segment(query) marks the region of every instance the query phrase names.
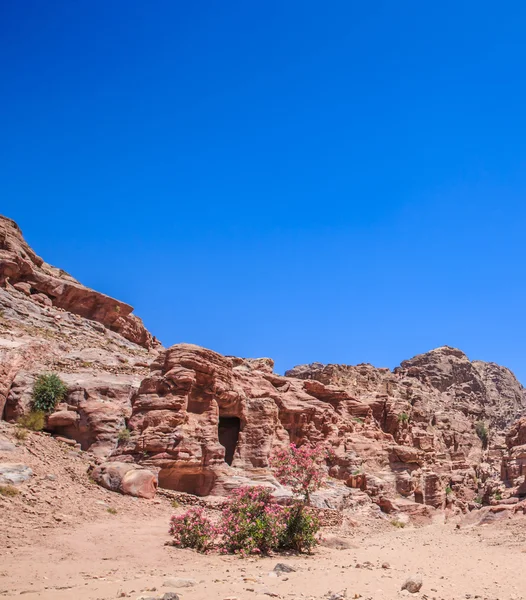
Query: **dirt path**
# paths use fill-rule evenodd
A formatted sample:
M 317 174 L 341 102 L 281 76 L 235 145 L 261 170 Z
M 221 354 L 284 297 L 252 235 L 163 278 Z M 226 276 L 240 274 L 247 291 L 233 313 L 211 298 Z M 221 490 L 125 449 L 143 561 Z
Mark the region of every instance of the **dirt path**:
M 345 551 L 322 547 L 311 557 L 285 557 L 242 560 L 231 556 L 199 555 L 191 551 L 164 546 L 169 511 L 166 507 L 166 513 L 151 519 L 135 519 L 124 514 L 99 522 L 90 522 L 68 529 L 52 532 L 31 546 L 2 551 L 0 574 L 0 597 L 18 598 L 22 593 L 26 598 L 96 600 L 124 597 L 159 596 L 168 591 L 178 591 L 182 600 L 222 600 L 228 598 L 263 600 L 271 598 L 325 598 L 331 592 L 347 591 L 347 598 L 390 600 L 406 595 L 399 590 L 408 573 L 422 573 L 424 583 L 421 592 L 410 596 L 418 599 L 455 600 L 470 598 L 498 600 L 526 600 L 526 525 L 521 522 L 511 523 L 499 529 L 485 527 L 459 531 L 452 525 L 435 525 L 420 529 L 394 529 L 386 533 L 358 536 L 348 540 L 353 546 Z M 280 577 L 269 576 L 277 562 L 284 562 L 298 570 Z M 194 579 L 193 587 L 175 588 L 173 578 Z M 389 569 L 382 568 L 382 563 L 389 563 Z

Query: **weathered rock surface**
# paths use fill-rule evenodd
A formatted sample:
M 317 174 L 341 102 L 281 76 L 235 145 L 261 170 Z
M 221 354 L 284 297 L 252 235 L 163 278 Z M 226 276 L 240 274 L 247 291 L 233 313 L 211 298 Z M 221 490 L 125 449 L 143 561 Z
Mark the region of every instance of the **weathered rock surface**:
M 479 373 L 488 371 L 479 364 L 475 367 L 461 351 L 445 347 L 411 359 L 393 372 L 368 366 L 314 365 L 297 367 L 282 377 L 273 373 L 270 359 L 246 360 L 223 356 L 200 347 L 180 343 L 160 354 L 132 400 L 131 438 L 114 451 L 115 460 L 132 460 L 158 470 L 160 487 L 202 495 L 217 494 L 248 481 L 277 485 L 270 473 L 269 462 L 272 451 L 292 441 L 298 444 L 322 442 L 330 447 L 329 472 L 335 478 L 345 481 L 350 488 L 366 492 L 386 513 L 408 509 L 406 505 L 391 498 L 405 498 L 411 502 L 442 509 L 453 502 L 463 510 L 497 478 L 503 451 L 499 447 L 504 435 L 498 427 L 516 415 L 524 396 L 522 388 L 506 369 L 500 383 L 509 391 L 501 397 L 502 414 L 495 414 L 498 367 L 490 366 L 494 376 L 489 390 Z M 486 451 L 474 428 L 480 420 L 491 426 L 496 445 Z
M 106 456 L 115 448 L 119 431 L 125 427 L 126 418 L 131 414 L 131 397 L 148 371 L 147 367 L 158 352 L 137 345 L 97 322 L 53 306 L 46 307 L 34 302 L 21 292 L 11 287 L 0 289 L 0 416 L 11 423 L 30 410 L 33 383 L 40 373 L 56 372 L 68 385 L 68 396 L 48 419 L 47 430 L 71 438 L 80 443 L 84 450 L 90 450 L 102 457 Z
M 365 506 L 406 519 L 429 519 L 435 508 L 465 512 L 481 506 L 517 505 L 526 495 L 526 391 L 508 369 L 489 362 L 471 361 L 462 351 L 444 346 L 406 361 L 393 371 L 368 365 L 299 365 L 282 376 L 273 373 L 273 360 L 229 357 L 184 343 L 163 350 L 132 314 L 130 306 L 84 287 L 65 272 L 46 264 L 28 246 L 14 222 L 0 216 L 0 417 L 13 423 L 30 409 L 33 383 L 40 373 L 55 372 L 68 384 L 68 395 L 47 418 L 46 430 L 104 459 L 111 455 L 112 463 L 102 464 L 96 474 L 103 484 L 125 493 L 142 494 L 157 475 L 160 488 L 202 495 L 223 494 L 242 484 L 258 483 L 275 487 L 277 497 L 286 502 L 291 493 L 277 484 L 268 465 L 273 451 L 290 443 L 324 444 L 331 450 L 326 461 L 331 483 L 313 498 L 316 505 L 340 510 Z M 487 445 L 479 438 L 481 424 L 490 432 Z
M 92 471 L 91 476 L 95 482 L 109 490 L 132 496 L 150 499 L 155 496 L 157 488 L 157 475 L 148 470 L 129 463 L 109 462 L 98 466 Z
M 18 485 L 30 479 L 32 475 L 32 470 L 27 465 L 16 463 L 0 463 L 0 484 L 7 484 Z
M 85 287 L 64 271 L 47 264 L 32 250 L 24 239 L 21 230 L 14 221 L 0 216 L 0 287 L 13 288 L 24 294 L 33 301 L 45 307 L 54 306 L 88 319 L 101 323 L 106 327 L 121 334 L 125 338 L 137 344 L 148 348 L 154 346 L 156 342 L 137 317 L 132 314 L 133 308 L 127 304 Z

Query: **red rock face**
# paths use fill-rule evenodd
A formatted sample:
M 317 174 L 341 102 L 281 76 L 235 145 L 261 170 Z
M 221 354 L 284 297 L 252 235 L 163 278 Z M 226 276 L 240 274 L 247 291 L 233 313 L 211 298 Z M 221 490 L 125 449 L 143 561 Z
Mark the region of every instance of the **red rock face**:
M 121 465 L 147 467 L 147 473 L 136 469 L 118 489 L 123 492 L 152 494 L 151 473 L 163 488 L 203 495 L 222 494 L 240 485 L 257 482 L 278 486 L 268 465 L 274 450 L 290 443 L 325 444 L 330 451 L 326 467 L 333 480 L 322 501 L 337 507 L 346 503 L 342 490 L 361 502 L 375 502 L 383 511 L 422 515 L 444 507 L 466 510 L 475 506 L 474 498 L 494 505 L 498 497 L 511 504 L 526 495 L 526 392 L 508 369 L 494 364 L 470 360 L 460 351 L 446 346 L 410 359 L 393 371 L 366 365 L 301 365 L 280 376 L 274 373 L 272 360 L 229 357 L 196 346 L 181 344 L 164 351 L 125 304 L 84 287 L 66 273 L 44 263 L 27 245 L 15 223 L 0 216 L 0 417 L 12 422 L 29 410 L 34 379 L 43 372 L 56 372 L 68 385 L 68 395 L 47 420 L 47 431 L 74 441 L 100 459 L 111 456 L 124 476 L 130 469 Z M 480 421 L 490 432 L 486 448 L 475 428 Z M 107 465 L 101 472 L 109 482 L 115 469 Z
M 19 227 L 10 219 L 0 216 L 0 287 L 12 286 L 43 306 L 54 306 L 100 323 L 135 343 L 148 348 L 153 347 L 157 342 L 144 327 L 139 318 L 131 314 L 134 309 L 127 304 L 85 287 L 65 272 L 49 265 L 36 255 L 26 242 Z
M 510 494 L 522 499 L 526 499 L 526 417 L 523 417 L 513 424 L 506 437 L 506 441 L 508 452 L 503 456 L 501 477 L 510 489 Z
M 144 380 L 132 402 L 131 439 L 118 447 L 114 454 L 115 460 L 132 460 L 159 471 L 159 486 L 204 495 L 223 492 L 248 480 L 274 482 L 268 464 L 274 449 L 288 443 L 324 443 L 331 449 L 330 474 L 353 488 L 365 490 L 383 507 L 386 494 L 443 509 L 450 500 L 445 491 L 450 489 L 457 505 L 466 508 L 478 492 L 478 487 L 494 476 L 502 457 L 498 444 L 503 432 L 496 427 L 519 410 L 525 400 L 522 388 L 506 369 L 502 378 L 507 393 L 500 397 L 501 412 L 495 412 L 499 367 L 471 363 L 459 350 L 441 348 L 406 362 L 394 372 L 369 366 L 315 365 L 296 367 L 284 377 L 274 374 L 270 359 L 246 360 L 223 356 L 200 347 L 183 344 L 167 349 L 151 366 L 151 375 Z M 480 419 L 495 426 L 491 434 L 498 446 L 485 451 L 474 427 Z M 481 375 L 490 368 L 493 375 L 490 388 Z

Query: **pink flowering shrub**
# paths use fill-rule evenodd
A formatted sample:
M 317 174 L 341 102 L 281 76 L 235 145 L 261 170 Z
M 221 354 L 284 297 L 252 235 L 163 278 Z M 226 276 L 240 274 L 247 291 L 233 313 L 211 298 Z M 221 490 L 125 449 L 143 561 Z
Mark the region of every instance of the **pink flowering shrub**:
M 328 458 L 327 450 L 320 446 L 304 446 L 298 447 L 292 442 L 288 448 L 278 450 L 270 462 L 277 479 L 284 485 L 291 487 L 293 493 L 300 498 L 290 507 L 286 509 L 285 522 L 285 528 L 281 537 L 281 547 L 301 552 L 310 552 L 317 543 L 316 535 L 320 527 L 318 519 L 310 514 L 306 508 L 310 501 L 311 494 L 322 486 L 325 476 L 324 460 Z
M 193 548 L 200 552 L 204 552 L 208 550 L 212 547 L 215 531 L 213 525 L 205 515 L 202 508 L 191 508 L 181 515 L 174 515 L 171 517 L 169 533 L 173 536 L 173 541 L 174 545 L 182 548 Z
M 307 507 L 310 501 L 310 495 L 322 485 L 325 474 L 324 462 L 327 457 L 325 450 L 319 446 L 314 447 L 291 444 L 288 448 L 278 451 L 271 461 L 276 477 L 282 484 L 290 486 L 297 499 L 292 506 L 282 507 L 275 503 L 270 489 L 261 486 L 240 488 L 234 491 L 225 508 L 219 526 L 213 526 L 205 515 L 202 508 L 191 508 L 183 514 L 171 517 L 170 532 L 176 546 L 192 548 L 204 553 L 216 544 L 225 552 L 244 555 L 257 554 L 267 554 L 276 550 L 290 549 L 299 552 L 310 552 L 317 543 L 316 535 L 319 530 L 319 522 L 309 511 Z
M 221 544 L 223 551 L 231 553 L 239 553 L 243 555 L 254 554 L 266 554 L 280 546 L 280 541 L 283 533 L 286 529 L 286 523 L 284 519 L 284 509 L 272 501 L 271 490 L 263 487 L 243 487 L 233 492 L 233 496 L 224 510 L 220 524 L 217 531 L 222 537 Z
M 276 477 L 282 484 L 290 487 L 295 495 L 301 496 L 305 503 L 309 505 L 311 493 L 320 488 L 323 482 L 325 475 L 324 465 L 325 451 L 321 446 L 304 446 L 298 447 L 292 442 L 288 448 L 278 450 L 271 460 L 271 465 L 274 471 Z

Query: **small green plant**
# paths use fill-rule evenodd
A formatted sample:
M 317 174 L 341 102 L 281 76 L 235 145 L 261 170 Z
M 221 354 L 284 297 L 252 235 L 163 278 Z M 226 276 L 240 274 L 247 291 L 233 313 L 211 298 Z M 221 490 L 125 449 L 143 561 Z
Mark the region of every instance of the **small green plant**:
M 18 437 L 24 435 L 20 432 L 25 431 L 27 437 L 27 430 L 36 431 L 42 431 L 44 428 L 46 419 L 46 415 L 44 411 L 40 410 L 33 410 L 28 413 L 19 417 L 17 421 L 18 427 L 15 433 L 18 439 L 25 439 L 25 437 Z
M 118 436 L 118 441 L 121 442 L 125 442 L 129 441 L 131 434 L 131 433 L 128 428 L 123 428 L 119 431 Z
M 501 501 L 502 499 L 502 494 L 500 490 L 496 490 L 494 494 L 494 499 L 497 501 Z
M 67 385 L 62 381 L 58 375 L 54 374 L 44 374 L 39 376 L 36 381 L 33 388 L 33 409 L 37 411 L 41 411 L 45 413 L 49 413 L 53 411 L 55 407 L 67 394 Z
M 481 505 L 483 504 L 483 500 L 481 495 L 479 495 L 474 498 L 474 502 L 479 505 Z
M 121 311 L 121 307 L 119 305 L 115 305 L 114 309 L 116 313 L 120 313 Z
M 483 449 L 486 449 L 488 447 L 489 437 L 489 433 L 487 427 L 483 421 L 478 421 L 475 425 L 475 430 L 477 435 L 482 443 Z
M 403 412 L 398 415 L 398 421 L 403 424 L 407 424 L 410 420 L 410 417 L 408 413 L 404 412 Z
M 390 521 L 392 525 L 397 528 L 403 528 L 405 527 L 405 523 L 402 521 L 398 519 L 394 519 Z
M 364 423 L 364 419 L 359 417 L 353 417 L 352 420 L 357 423 L 363 424 Z
M 18 489 L 11 485 L 0 485 L 0 495 L 7 497 L 13 497 L 19 494 L 19 490 Z
M 109 507 L 108 509 L 107 507 L 107 512 L 112 515 L 116 515 L 118 511 L 114 508 L 113 507 Z
M 172 498 L 171 503 L 172 508 L 177 509 L 181 507 L 181 506 L 180 502 L 175 499 L 173 499 Z
M 450 485 L 447 485 L 445 491 L 446 495 L 448 495 L 448 496 L 452 494 L 453 492 L 453 491 Z

